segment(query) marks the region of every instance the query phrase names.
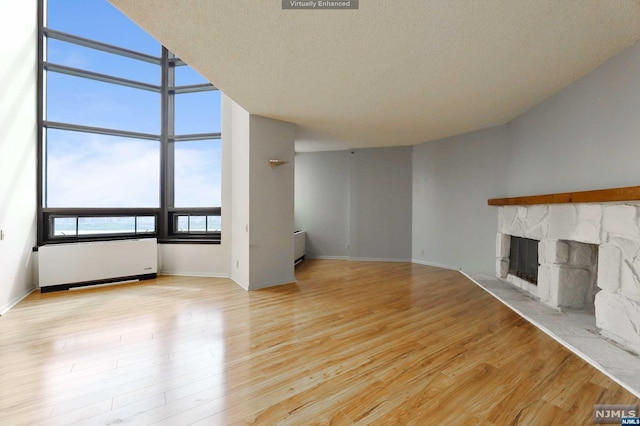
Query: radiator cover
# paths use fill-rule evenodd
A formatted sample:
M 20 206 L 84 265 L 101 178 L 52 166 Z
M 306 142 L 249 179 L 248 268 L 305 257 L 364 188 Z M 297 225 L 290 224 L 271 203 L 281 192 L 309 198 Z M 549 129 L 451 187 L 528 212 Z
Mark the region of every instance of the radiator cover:
M 41 246 L 38 250 L 38 275 L 39 287 L 44 291 L 48 290 L 68 288 L 81 285 L 94 284 L 137 278 L 151 278 L 157 274 L 157 242 L 156 238 L 146 239 L 61 244 Z

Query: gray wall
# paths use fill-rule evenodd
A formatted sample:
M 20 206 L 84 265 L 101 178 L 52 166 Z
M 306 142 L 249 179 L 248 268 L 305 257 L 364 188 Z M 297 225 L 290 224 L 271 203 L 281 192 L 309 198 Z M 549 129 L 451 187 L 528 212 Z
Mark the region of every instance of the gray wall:
M 349 165 L 350 157 L 349 151 L 334 151 L 330 152 L 306 153 L 295 153 L 295 221 L 296 229 L 307 231 L 306 248 L 306 254 L 310 257 L 348 257 L 347 246 L 349 242 Z
M 281 121 L 250 114 L 229 98 L 224 98 L 229 121 L 226 137 L 231 143 L 231 202 L 232 208 L 230 257 L 231 263 L 231 278 L 242 287 L 251 290 L 295 281 L 294 268 L 294 151 L 295 125 Z M 268 161 L 273 159 L 284 160 L 286 164 L 272 168 Z
M 640 185 L 640 43 L 636 43 L 559 93 L 548 99 L 509 124 L 508 128 L 511 145 L 509 163 L 509 183 L 506 195 L 513 196 Z
M 399 147 L 296 154 L 295 197 L 296 228 L 307 230 L 307 256 L 391 260 L 409 260 L 411 255 L 411 147 Z
M 350 220 L 349 225 L 350 244 L 349 256 L 354 259 L 407 260 L 411 259 L 411 201 L 412 197 L 411 176 L 411 147 L 363 149 L 351 151 L 350 158 Z
M 249 211 L 250 289 L 254 289 L 286 283 L 295 282 L 294 265 L 294 162 L 295 124 L 256 115 L 250 115 L 250 147 L 249 158 L 250 194 L 249 205 L 245 206 Z M 272 168 L 269 163 L 271 159 L 284 160 L 286 164 Z
M 464 269 L 487 273 L 493 273 L 495 258 L 495 236 L 497 228 L 497 210 L 487 205 L 487 198 L 502 196 L 506 189 L 506 162 L 508 155 L 507 128 L 501 127 L 471 133 L 415 146 L 413 150 L 413 230 L 412 255 L 414 262 L 430 264 L 455 269 Z
M 414 146 L 413 161 L 414 190 L 413 195 L 413 258 L 417 261 L 494 274 L 494 254 L 497 210 L 486 206 L 487 198 L 526 195 L 638 185 L 640 181 L 640 72 L 640 44 L 636 43 L 578 81 L 535 107 L 505 126 Z

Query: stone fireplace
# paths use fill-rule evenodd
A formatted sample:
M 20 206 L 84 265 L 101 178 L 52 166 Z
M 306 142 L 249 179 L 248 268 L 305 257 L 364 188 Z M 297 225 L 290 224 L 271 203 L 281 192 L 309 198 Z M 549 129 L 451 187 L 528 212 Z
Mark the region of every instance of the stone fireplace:
M 640 354 L 640 202 L 545 204 L 523 205 L 502 205 L 498 211 L 498 231 L 496 241 L 496 275 L 533 294 L 542 302 L 556 309 L 586 311 L 594 314 L 599 332 L 604 336 Z M 539 265 L 536 285 L 508 273 L 511 236 L 537 240 Z

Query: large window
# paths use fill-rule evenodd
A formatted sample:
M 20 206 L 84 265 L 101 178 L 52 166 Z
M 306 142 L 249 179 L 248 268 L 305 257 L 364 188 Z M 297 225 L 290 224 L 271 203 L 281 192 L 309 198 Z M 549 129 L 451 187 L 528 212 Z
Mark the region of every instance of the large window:
M 196 71 L 158 43 L 105 0 L 40 0 L 41 38 L 40 84 L 42 129 L 39 146 L 39 244 L 59 242 L 154 236 L 165 242 L 219 242 L 221 233 L 221 195 L 220 92 Z

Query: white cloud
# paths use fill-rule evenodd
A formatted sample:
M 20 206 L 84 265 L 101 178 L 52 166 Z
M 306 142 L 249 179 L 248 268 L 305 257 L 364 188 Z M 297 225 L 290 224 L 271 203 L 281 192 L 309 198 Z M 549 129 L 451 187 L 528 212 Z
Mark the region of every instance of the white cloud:
M 48 207 L 159 207 L 159 142 L 62 131 L 49 130 L 49 152 L 47 166 Z M 207 141 L 195 142 L 180 142 L 176 150 L 176 205 L 180 207 L 205 207 L 220 206 L 220 144 Z
M 96 135 L 79 134 L 89 139 L 76 144 L 64 142 L 53 154 L 48 156 L 47 170 L 48 198 L 48 207 L 159 207 L 159 143 L 152 141 L 140 141 Z
M 179 207 L 209 207 L 221 205 L 220 165 L 220 153 L 219 144 L 208 141 L 200 141 L 196 142 L 181 142 L 176 145 L 175 164 L 175 204 Z

